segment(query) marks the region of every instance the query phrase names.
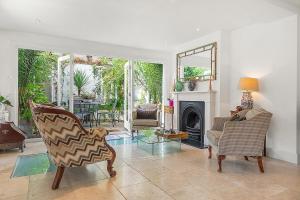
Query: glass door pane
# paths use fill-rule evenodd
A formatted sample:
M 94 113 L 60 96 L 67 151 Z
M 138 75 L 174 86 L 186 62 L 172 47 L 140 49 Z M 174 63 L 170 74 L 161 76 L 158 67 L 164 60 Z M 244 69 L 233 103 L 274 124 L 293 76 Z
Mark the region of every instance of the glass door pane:
M 73 56 L 69 55 L 65 56 L 63 56 L 58 58 L 58 71 L 57 75 L 58 77 L 58 81 L 57 86 L 58 84 L 57 95 L 57 102 L 58 106 L 61 106 L 68 110 L 72 112 L 73 110 L 73 85 L 74 79 L 73 81 L 74 75 Z

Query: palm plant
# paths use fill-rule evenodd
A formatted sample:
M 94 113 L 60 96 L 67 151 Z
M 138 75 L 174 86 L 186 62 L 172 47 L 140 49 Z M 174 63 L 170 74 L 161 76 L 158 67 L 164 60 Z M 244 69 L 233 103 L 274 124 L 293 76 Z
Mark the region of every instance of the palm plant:
M 74 84 L 77 88 L 78 91 L 78 95 L 79 97 L 84 86 L 86 86 L 89 82 L 89 77 L 84 71 L 80 70 L 76 70 L 74 73 Z

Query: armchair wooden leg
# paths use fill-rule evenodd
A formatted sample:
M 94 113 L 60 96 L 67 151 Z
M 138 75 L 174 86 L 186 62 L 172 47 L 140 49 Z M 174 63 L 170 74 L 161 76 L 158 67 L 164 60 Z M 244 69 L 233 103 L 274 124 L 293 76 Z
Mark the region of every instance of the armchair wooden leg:
M 225 158 L 225 155 L 218 155 L 218 163 L 219 169 L 218 167 L 218 172 L 222 172 L 222 160 L 226 159 Z
M 111 177 L 112 177 L 116 176 L 116 172 L 117 171 L 113 170 L 113 164 L 115 160 L 116 156 L 116 153 L 114 149 L 109 145 L 105 142 L 108 148 L 109 148 L 113 155 L 111 160 L 107 160 L 107 170 L 110 176 Z
M 247 162 L 249 160 L 248 157 L 249 156 L 244 156 L 244 158 Z
M 257 159 L 258 165 L 261 173 L 264 173 L 264 169 L 262 160 L 262 156 L 258 156 Z
M 65 167 L 61 166 L 58 166 L 54 180 L 52 185 L 52 189 L 55 190 L 58 188 L 62 178 L 64 171 Z
M 212 155 L 212 148 L 209 144 L 208 149 L 209 154 L 208 159 L 211 159 Z

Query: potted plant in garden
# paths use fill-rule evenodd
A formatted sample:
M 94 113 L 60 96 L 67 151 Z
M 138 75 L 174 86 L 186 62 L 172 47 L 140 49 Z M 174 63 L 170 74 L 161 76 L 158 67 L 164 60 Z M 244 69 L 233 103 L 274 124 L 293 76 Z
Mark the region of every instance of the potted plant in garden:
M 89 82 L 89 77 L 84 71 L 80 70 L 76 70 L 74 73 L 74 84 L 77 88 L 78 91 L 78 95 L 79 97 L 84 86 L 86 86 Z
M 13 107 L 13 106 L 9 100 L 4 97 L 0 95 L 0 112 L 6 111 L 4 110 L 6 109 L 5 106 L 8 106 Z

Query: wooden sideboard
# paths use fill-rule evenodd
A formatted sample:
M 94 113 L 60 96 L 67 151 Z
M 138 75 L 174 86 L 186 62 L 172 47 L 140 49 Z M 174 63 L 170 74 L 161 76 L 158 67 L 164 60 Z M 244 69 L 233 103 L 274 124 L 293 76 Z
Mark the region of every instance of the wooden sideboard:
M 9 149 L 18 148 L 23 152 L 25 145 L 24 141 L 25 141 L 26 136 L 24 132 L 17 127 L 13 122 L 3 122 L 5 123 L 0 123 L 0 148 L 1 150 L 5 150 Z

